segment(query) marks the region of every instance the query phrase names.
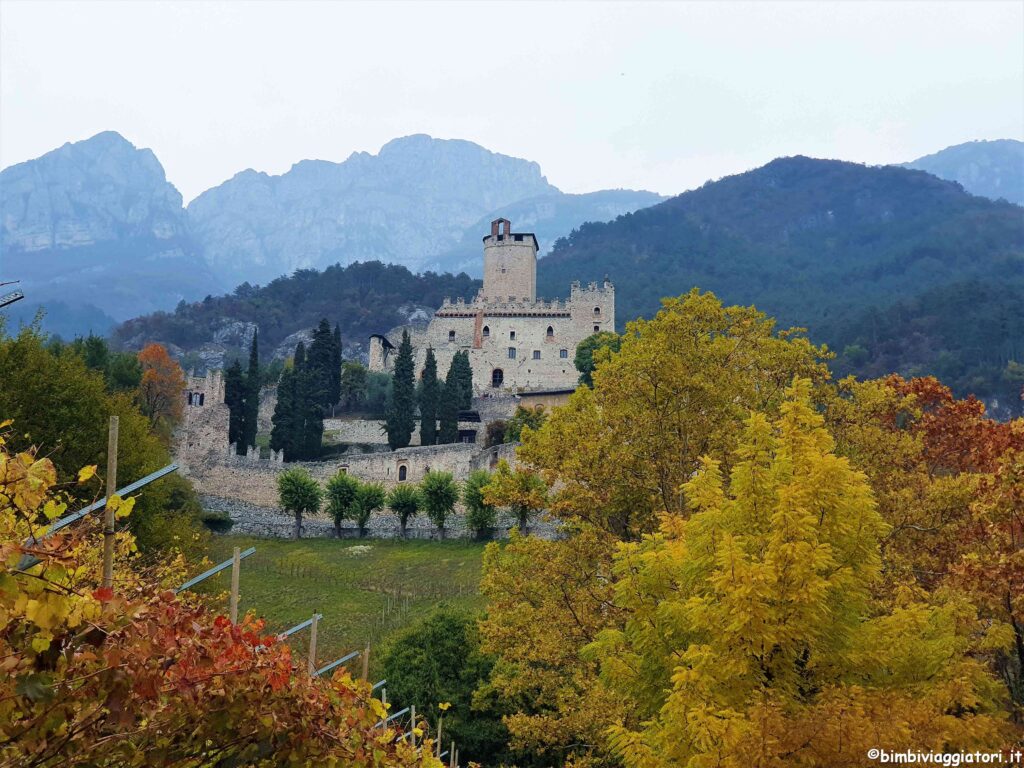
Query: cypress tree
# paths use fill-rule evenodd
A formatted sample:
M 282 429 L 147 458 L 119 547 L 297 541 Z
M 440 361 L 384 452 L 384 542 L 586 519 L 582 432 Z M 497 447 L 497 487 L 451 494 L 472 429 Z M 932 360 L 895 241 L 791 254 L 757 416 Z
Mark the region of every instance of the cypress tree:
M 322 319 L 313 333 L 313 339 L 306 356 L 306 364 L 309 374 L 310 395 L 313 400 L 326 408 L 335 403 L 331 401 L 332 377 L 332 371 L 335 359 L 334 346 L 334 338 L 327 319 Z
M 333 356 L 331 366 L 330 386 L 329 395 L 329 404 L 332 408 L 341 400 L 341 378 L 342 356 L 342 344 L 340 328 L 337 323 L 334 328 L 333 337 L 333 346 L 332 350 Z
M 460 410 L 468 410 L 472 408 L 472 370 L 467 351 L 457 352 L 454 361 L 457 373 L 456 377 L 459 387 L 459 399 L 458 406 Z
M 403 331 L 403 335 L 394 367 L 393 386 L 392 396 L 386 418 L 386 429 L 391 450 L 408 446 L 415 426 L 415 389 L 413 351 L 407 330 Z
M 420 413 L 420 444 L 426 446 L 435 444 L 437 437 L 437 426 L 436 422 L 440 395 L 436 361 L 432 348 L 428 348 L 426 355 L 424 371 L 420 387 L 419 409 Z
M 244 376 L 240 362 L 236 359 L 226 372 L 224 377 L 225 389 L 225 403 L 229 408 L 229 443 L 236 445 L 236 449 L 244 449 L 242 441 L 243 435 L 245 384 Z
M 297 431 L 296 426 L 296 374 L 294 368 L 285 368 L 279 380 L 277 392 L 277 400 L 272 418 L 272 428 L 270 446 L 273 450 L 284 450 L 285 460 L 292 461 L 297 459 L 294 439 Z
M 258 427 L 259 398 L 261 387 L 261 380 L 258 349 L 258 329 L 255 329 L 253 336 L 250 349 L 249 363 L 245 381 L 244 417 L 242 423 L 242 443 L 246 446 L 255 446 Z
M 451 362 L 445 383 L 441 390 L 438 414 L 440 425 L 440 429 L 437 442 L 441 444 L 453 443 L 458 440 L 458 418 L 460 401 L 462 394 L 462 385 L 459 379 L 458 368 L 458 352 Z

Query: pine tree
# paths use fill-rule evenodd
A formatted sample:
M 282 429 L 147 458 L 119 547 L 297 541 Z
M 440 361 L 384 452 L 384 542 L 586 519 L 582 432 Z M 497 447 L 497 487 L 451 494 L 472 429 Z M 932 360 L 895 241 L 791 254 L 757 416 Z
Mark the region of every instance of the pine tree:
M 236 359 L 225 373 L 225 403 L 229 408 L 229 443 L 235 445 L 237 450 L 244 451 L 243 438 L 244 407 L 245 393 L 245 381 L 240 362 Z
M 261 382 L 258 348 L 258 328 L 254 332 L 251 344 L 248 368 L 246 375 L 242 426 L 242 446 L 255 446 L 258 429 L 258 417 Z
M 392 449 L 402 448 L 409 445 L 415 425 L 415 391 L 413 350 L 408 332 L 404 331 L 396 360 L 394 371 L 392 399 L 388 409 L 386 420 L 386 428 L 389 444 Z
M 332 359 L 331 370 L 329 394 L 329 405 L 333 407 L 341 400 L 341 378 L 342 356 L 342 344 L 340 328 L 337 323 L 334 328 L 333 337 Z
M 428 348 L 426 355 L 423 377 L 421 382 L 419 399 L 420 421 L 420 443 L 425 446 L 434 445 L 437 439 L 437 425 L 436 421 L 440 396 L 440 388 L 437 376 L 437 369 L 436 360 L 432 348 Z
M 450 365 L 444 385 L 441 389 L 438 411 L 440 426 L 437 442 L 441 444 L 453 443 L 458 440 L 458 420 L 460 400 L 462 396 L 462 385 L 459 380 L 458 363 L 459 356 L 457 352 Z

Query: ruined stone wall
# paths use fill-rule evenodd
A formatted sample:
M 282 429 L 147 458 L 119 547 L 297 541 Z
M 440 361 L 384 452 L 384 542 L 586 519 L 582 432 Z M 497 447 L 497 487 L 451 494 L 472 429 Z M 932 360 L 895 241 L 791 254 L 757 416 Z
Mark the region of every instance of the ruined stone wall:
M 260 393 L 257 423 L 257 428 L 258 434 L 265 434 L 269 435 L 272 429 L 272 418 L 277 402 L 277 389 L 276 385 L 272 385 L 263 387 Z

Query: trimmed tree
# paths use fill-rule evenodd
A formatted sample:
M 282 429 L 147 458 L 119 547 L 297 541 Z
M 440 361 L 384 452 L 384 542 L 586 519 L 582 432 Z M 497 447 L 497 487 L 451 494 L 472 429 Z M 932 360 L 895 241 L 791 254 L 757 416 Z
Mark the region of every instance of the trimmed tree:
M 440 396 L 440 386 L 437 376 L 437 368 L 436 359 L 432 348 L 428 348 L 426 355 L 424 370 L 420 388 L 419 404 L 420 416 L 420 438 L 421 445 L 427 446 L 436 444 L 437 439 L 437 418 Z
M 444 538 L 444 528 L 446 520 L 452 513 L 460 495 L 458 484 L 454 481 L 452 473 L 439 471 L 431 471 L 426 473 L 420 485 L 420 492 L 423 507 L 431 521 L 436 525 L 439 531 L 440 539 Z
M 280 501 L 283 508 L 293 514 L 295 519 L 293 538 L 297 539 L 301 538 L 302 519 L 304 514 L 312 514 L 319 511 L 323 496 L 321 488 L 305 469 L 296 468 L 284 471 L 278 478 L 278 486 Z
M 327 510 L 334 522 L 336 538 L 341 538 L 341 520 L 354 518 L 355 513 L 354 506 L 360 485 L 360 480 L 340 470 L 327 482 L 326 491 Z
M 360 538 L 365 536 L 367 524 L 375 511 L 381 509 L 385 504 L 387 496 L 383 485 L 379 483 L 359 483 L 353 508 Z
M 519 530 L 523 533 L 527 533 L 529 520 L 539 512 L 547 507 L 548 502 L 546 485 L 540 477 L 533 472 L 522 470 L 512 470 L 506 460 L 501 460 L 490 481 L 482 490 L 483 500 L 491 505 L 507 507 L 516 518 Z
M 401 538 L 406 538 L 408 519 L 416 515 L 421 505 L 421 497 L 419 491 L 414 485 L 404 483 L 396 486 L 389 493 L 387 499 L 387 505 L 399 518 Z
M 392 395 L 386 418 L 385 426 L 391 450 L 408 447 L 415 425 L 415 391 L 413 349 L 407 331 L 403 331 L 402 339 L 396 359 L 394 371 Z
M 463 487 L 462 498 L 466 511 L 466 521 L 469 528 L 475 532 L 478 538 L 483 538 L 485 533 L 495 526 L 496 518 L 496 509 L 492 504 L 488 504 L 484 499 L 483 488 L 491 481 L 491 475 L 488 471 L 480 469 L 472 472 L 467 479 Z

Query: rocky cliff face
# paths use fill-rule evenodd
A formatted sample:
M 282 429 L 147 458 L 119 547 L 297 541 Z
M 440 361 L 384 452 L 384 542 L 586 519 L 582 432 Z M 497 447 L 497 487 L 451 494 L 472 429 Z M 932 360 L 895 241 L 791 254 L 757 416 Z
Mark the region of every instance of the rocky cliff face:
M 1024 142 L 1008 139 L 989 141 L 975 141 L 953 146 L 902 165 L 904 167 L 922 170 L 944 179 L 958 182 L 964 189 L 972 194 L 993 199 L 1003 199 L 1019 205 L 1024 205 Z
M 493 153 L 471 142 L 416 135 L 390 141 L 377 155 L 355 153 L 342 163 L 304 160 L 279 177 L 248 170 L 201 195 L 188 206 L 189 221 L 211 267 L 226 283 L 263 283 L 298 269 L 376 259 L 417 269 L 432 263 L 432 257 L 457 245 L 463 230 L 489 211 L 521 199 L 542 194 L 558 194 L 558 190 L 547 182 L 536 163 Z
M 98 313 L 119 319 L 160 308 L 170 308 L 183 299 L 194 299 L 218 288 L 189 235 L 181 195 L 166 179 L 163 168 L 150 149 L 137 149 L 117 133 L 107 131 L 84 141 L 65 145 L 41 157 L 4 169 L 0 175 L 0 273 L 7 279 L 20 279 L 28 299 L 18 308 L 22 315 L 42 301 L 60 315 L 61 307 L 81 310 L 91 305 Z

